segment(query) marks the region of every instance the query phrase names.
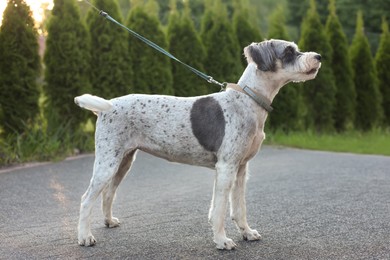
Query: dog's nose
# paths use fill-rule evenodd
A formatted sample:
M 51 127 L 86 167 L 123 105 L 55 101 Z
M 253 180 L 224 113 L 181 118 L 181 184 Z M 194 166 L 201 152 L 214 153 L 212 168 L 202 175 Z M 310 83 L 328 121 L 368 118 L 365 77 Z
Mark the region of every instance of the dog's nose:
M 322 58 L 320 54 L 318 54 L 313 57 L 319 61 L 321 61 L 321 57 Z

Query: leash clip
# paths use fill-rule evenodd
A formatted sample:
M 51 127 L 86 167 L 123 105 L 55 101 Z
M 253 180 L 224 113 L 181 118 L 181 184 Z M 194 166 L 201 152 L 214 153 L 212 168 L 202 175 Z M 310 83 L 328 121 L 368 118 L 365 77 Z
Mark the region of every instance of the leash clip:
M 102 10 L 100 10 L 99 13 L 101 16 L 106 17 L 108 16 L 108 14 Z
M 220 86 L 222 91 L 223 90 L 224 90 L 227 84 L 226 82 L 222 83 L 219 82 L 213 79 L 213 77 L 209 76 L 207 80 L 209 83 L 215 84 Z
M 228 83 L 227 82 L 223 82 L 220 86 L 221 86 L 220 92 L 221 92 L 225 91 Z

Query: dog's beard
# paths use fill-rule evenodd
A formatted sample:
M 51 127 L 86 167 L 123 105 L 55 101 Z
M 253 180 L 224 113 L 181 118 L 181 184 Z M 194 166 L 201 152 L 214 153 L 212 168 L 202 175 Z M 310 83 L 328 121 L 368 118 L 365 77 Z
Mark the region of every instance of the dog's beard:
M 311 55 L 307 57 L 300 57 L 302 58 L 297 60 L 297 66 L 293 69 L 297 69 L 295 70 L 298 71 L 299 78 L 294 80 L 292 81 L 296 83 L 300 82 L 304 82 L 315 78 L 321 66 L 321 62 L 316 61 L 313 57 L 310 57 Z

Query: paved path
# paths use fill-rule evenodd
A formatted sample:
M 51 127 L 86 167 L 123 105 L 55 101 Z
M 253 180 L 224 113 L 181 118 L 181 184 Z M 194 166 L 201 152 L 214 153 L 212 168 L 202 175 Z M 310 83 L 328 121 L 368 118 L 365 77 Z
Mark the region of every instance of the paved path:
M 123 223 L 119 228 L 109 229 L 104 227 L 100 204 L 95 206 L 92 229 L 98 244 L 91 248 L 77 246 L 77 225 L 79 201 L 89 182 L 93 161 L 93 156 L 0 173 L 0 259 L 80 259 L 84 258 L 99 259 L 162 259 L 390 259 L 390 157 L 378 156 L 368 156 L 265 147 L 252 162 L 247 197 L 249 223 L 262 234 L 264 240 L 256 242 L 246 242 L 241 239 L 231 221 L 227 220 L 227 233 L 239 246 L 237 250 L 229 252 L 215 249 L 207 217 L 213 182 L 213 171 L 203 168 L 169 163 L 140 152 L 132 172 L 120 186 L 113 214 Z

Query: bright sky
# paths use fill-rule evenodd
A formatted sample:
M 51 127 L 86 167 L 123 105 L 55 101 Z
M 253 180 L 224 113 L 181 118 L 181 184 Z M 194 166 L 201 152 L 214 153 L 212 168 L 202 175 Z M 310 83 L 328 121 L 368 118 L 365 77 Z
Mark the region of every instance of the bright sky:
M 41 8 L 47 6 L 47 9 L 52 9 L 53 7 L 53 0 L 25 0 L 26 4 L 29 5 L 33 13 L 33 17 L 37 24 L 39 24 L 42 22 L 44 14 L 44 10 Z M 3 16 L 3 12 L 6 7 L 8 1 L 6 0 L 0 0 L 0 24 L 1 24 Z

